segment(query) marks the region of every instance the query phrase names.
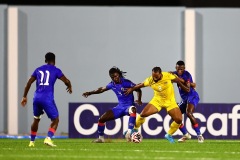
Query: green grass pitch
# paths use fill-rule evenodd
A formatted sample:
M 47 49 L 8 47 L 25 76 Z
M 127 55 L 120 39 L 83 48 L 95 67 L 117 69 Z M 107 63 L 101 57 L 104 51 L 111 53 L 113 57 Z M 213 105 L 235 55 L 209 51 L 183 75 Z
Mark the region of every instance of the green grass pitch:
M 189 140 L 184 143 L 180 143 L 170 144 L 167 140 L 163 139 L 144 139 L 140 144 L 125 142 L 125 139 L 107 139 L 107 143 L 91 143 L 91 139 L 54 139 L 54 143 L 58 146 L 56 147 L 50 147 L 43 144 L 43 139 L 36 139 L 35 145 L 36 146 L 32 148 L 28 147 L 29 139 L 0 139 L 0 160 L 45 160 L 49 159 L 54 160 L 73 160 L 77 159 L 92 160 L 120 160 L 124 159 L 129 160 L 199 160 L 240 160 L 240 140 L 207 140 L 203 143 L 198 143 L 196 139 Z

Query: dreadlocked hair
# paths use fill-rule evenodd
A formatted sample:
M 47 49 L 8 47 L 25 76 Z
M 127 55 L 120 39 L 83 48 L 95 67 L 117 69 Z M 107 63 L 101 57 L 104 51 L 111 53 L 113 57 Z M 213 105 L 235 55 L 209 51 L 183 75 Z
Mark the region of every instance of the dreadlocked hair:
M 128 72 L 124 72 L 122 71 L 118 68 L 114 66 L 115 67 L 112 67 L 109 71 L 109 76 L 110 74 L 119 73 L 120 77 L 123 78 L 126 76 L 124 75 Z

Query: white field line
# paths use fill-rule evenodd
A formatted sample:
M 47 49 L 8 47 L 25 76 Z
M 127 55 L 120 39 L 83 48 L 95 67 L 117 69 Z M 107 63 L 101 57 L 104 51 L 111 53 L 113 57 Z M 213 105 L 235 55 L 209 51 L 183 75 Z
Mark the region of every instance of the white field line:
M 204 154 L 217 154 L 220 152 L 210 151 L 212 152 L 204 151 L 206 152 L 200 151 L 189 151 L 183 150 L 185 151 L 173 150 L 121 150 L 109 149 L 108 152 L 145 152 L 160 153 L 180 153 L 197 154 L 199 153 Z M 75 150 L 91 152 L 100 152 L 103 150 L 99 149 L 86 149 L 82 148 L 74 149 L 55 148 L 25 148 L 22 150 L 48 150 L 65 151 L 71 151 Z M 240 152 L 222 152 L 225 154 L 240 154 Z M 10 148 L 2 148 L 2 150 L 18 150 L 20 149 Z
M 234 143 L 232 142 L 236 143 L 240 143 L 240 140 L 215 140 L 215 142 L 219 142 L 230 143 Z
M 36 154 L 38 155 L 26 155 L 22 154 L 24 155 L 6 155 L 8 156 L 0 155 L 0 157 L 8 158 L 6 157 L 12 158 L 10 157 L 19 158 L 32 158 L 36 159 L 41 158 L 49 158 L 66 159 L 82 159 L 80 158 L 87 159 L 131 159 L 146 159 L 161 160 L 165 159 L 166 160 L 172 160 L 176 158 L 177 157 L 162 157 L 156 156 L 156 157 L 138 156 L 104 156 L 87 156 L 79 155 L 75 156 L 71 155 L 52 155 L 46 154 L 42 155 Z M 221 160 L 218 158 L 209 158 L 205 157 L 197 158 L 186 158 L 188 157 L 181 159 L 183 160 Z M 236 159 L 230 159 L 233 160 L 238 160 Z M 180 158 L 177 160 L 181 160 Z
M 50 147 L 48 148 L 24 148 L 21 150 L 51 150 L 62 151 L 60 150 L 65 151 L 70 151 L 75 149 L 70 149 L 58 148 Z M 2 148 L 2 150 L 20 150 L 22 149 L 12 148 Z

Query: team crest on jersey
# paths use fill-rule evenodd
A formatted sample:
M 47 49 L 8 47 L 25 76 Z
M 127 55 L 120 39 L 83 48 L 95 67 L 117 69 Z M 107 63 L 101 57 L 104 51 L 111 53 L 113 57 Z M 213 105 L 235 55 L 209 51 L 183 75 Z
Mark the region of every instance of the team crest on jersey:
M 159 91 L 163 90 L 162 89 L 162 87 L 160 86 L 158 86 Z

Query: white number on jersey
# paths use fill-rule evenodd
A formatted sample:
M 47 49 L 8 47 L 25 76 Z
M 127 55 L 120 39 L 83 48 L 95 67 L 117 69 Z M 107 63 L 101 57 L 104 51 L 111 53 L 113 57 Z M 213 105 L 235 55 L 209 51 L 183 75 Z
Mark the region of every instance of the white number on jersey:
M 49 85 L 49 80 L 50 72 L 47 70 L 45 71 L 46 75 L 46 80 L 44 84 L 43 81 L 43 80 L 45 76 L 43 71 L 39 71 L 41 75 L 41 79 L 40 82 L 41 80 L 40 85 Z

